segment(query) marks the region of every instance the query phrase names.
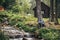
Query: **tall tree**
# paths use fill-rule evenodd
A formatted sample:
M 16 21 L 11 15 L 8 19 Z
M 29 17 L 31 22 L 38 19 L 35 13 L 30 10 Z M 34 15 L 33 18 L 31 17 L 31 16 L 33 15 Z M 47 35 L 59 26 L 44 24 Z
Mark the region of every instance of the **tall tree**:
M 5 1 L 6 0 L 0 0 L 0 5 L 2 5 Z
M 54 3 L 54 0 L 50 0 L 50 21 L 53 22 L 54 22 L 54 14 L 53 9 L 54 5 L 53 7 Z
M 54 19 L 55 24 L 59 24 L 58 19 L 57 7 L 57 0 L 54 0 L 54 9 L 55 17 L 55 21 Z
M 37 9 L 36 8 L 37 12 L 38 21 L 39 27 L 42 27 L 44 25 L 44 21 L 42 19 L 41 7 L 41 0 L 36 0 L 36 7 Z
M 56 23 L 54 24 L 59 24 L 58 21 L 57 9 L 57 0 L 50 0 L 50 21 Z

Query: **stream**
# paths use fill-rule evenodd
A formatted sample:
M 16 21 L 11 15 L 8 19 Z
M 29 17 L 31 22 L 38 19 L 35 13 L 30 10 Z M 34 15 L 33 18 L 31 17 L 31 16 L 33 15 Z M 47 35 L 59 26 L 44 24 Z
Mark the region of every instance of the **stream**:
M 25 38 L 28 40 L 38 40 L 40 39 L 34 38 Z M 23 40 L 23 38 L 15 38 L 13 39 L 9 39 L 12 40 Z
M 11 38 L 9 40 L 23 40 L 23 35 L 26 40 L 39 40 L 40 39 L 34 38 L 34 36 L 32 36 L 33 34 L 22 31 L 20 31 L 16 29 L 14 27 L 11 27 L 11 26 L 8 27 L 9 26 L 1 28 L 4 31 L 5 31 L 4 34 L 14 38 Z M 25 36 L 24 36 L 25 35 Z

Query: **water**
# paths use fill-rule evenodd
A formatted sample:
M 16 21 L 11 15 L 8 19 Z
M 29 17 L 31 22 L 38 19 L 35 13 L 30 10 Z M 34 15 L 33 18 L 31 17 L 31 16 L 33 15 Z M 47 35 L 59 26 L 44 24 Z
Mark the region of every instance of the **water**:
M 28 40 L 38 40 L 40 39 L 34 38 L 25 38 Z M 14 39 L 9 39 L 12 40 L 23 40 L 23 38 L 16 38 Z
M 1 29 L 4 30 L 6 34 L 7 34 L 8 32 L 9 36 L 13 37 L 13 38 L 8 39 L 10 40 L 23 40 L 23 36 L 28 40 L 40 40 L 31 36 L 33 35 L 33 34 L 22 31 L 20 31 L 12 27 L 5 27 Z M 16 35 L 17 36 L 17 35 L 22 37 L 15 38 Z M 14 35 L 15 35 L 14 37 L 13 34 Z M 7 32 L 7 33 L 6 33 L 6 32 Z M 11 34 L 12 34 L 12 35 L 11 35 Z
M 11 40 L 22 40 L 24 38 L 15 38 L 13 39 L 8 39 Z

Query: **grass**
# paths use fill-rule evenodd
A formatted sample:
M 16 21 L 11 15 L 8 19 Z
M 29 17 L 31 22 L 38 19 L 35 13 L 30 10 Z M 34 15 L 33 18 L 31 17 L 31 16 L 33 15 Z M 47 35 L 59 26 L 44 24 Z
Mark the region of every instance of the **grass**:
M 58 18 L 59 23 L 60 25 L 60 18 Z
M 49 20 L 49 18 L 43 18 L 43 19 L 45 22 Z M 58 18 L 58 21 L 60 25 L 60 18 Z
M 44 22 L 50 19 L 48 18 L 43 18 Z
M 59 24 L 57 25 L 53 24 L 55 23 L 53 22 L 52 21 L 50 25 L 48 20 L 50 19 L 48 18 L 43 18 L 44 21 L 46 25 L 47 28 L 48 26 L 52 28 L 59 29 L 60 31 L 60 18 L 58 18 L 58 20 Z

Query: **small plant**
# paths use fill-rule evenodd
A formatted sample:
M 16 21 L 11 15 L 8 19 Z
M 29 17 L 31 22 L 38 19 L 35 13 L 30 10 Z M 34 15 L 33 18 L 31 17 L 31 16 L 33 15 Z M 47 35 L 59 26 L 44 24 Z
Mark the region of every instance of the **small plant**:
M 35 27 L 31 27 L 30 30 L 31 33 L 35 33 L 35 31 L 39 28 Z
M 4 33 L 2 32 L 0 32 L 0 40 L 9 40 L 8 36 L 4 35 Z
M 19 27 L 23 28 L 25 25 L 24 26 L 23 22 L 18 22 L 16 26 L 19 28 Z
M 44 39 L 47 40 L 60 40 L 59 35 L 60 35 L 58 31 L 59 30 L 48 28 L 41 28 L 39 31 L 39 37 Z

